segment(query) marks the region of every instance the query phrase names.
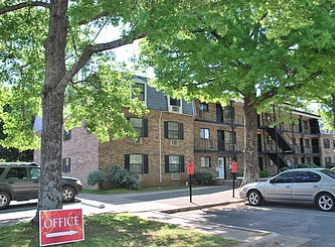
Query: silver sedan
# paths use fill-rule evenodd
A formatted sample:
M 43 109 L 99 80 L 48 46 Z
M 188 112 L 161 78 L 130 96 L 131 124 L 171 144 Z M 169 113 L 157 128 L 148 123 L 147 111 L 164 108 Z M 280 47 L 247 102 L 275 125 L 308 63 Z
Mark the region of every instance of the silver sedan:
M 268 180 L 263 182 L 257 182 L 244 185 L 240 189 L 240 198 L 248 200 L 251 205 L 256 206 L 260 205 L 264 202 L 271 202 L 311 204 L 316 205 L 323 211 L 332 211 L 335 207 L 335 172 L 324 168 L 303 168 L 299 169 L 292 169 L 282 172 Z

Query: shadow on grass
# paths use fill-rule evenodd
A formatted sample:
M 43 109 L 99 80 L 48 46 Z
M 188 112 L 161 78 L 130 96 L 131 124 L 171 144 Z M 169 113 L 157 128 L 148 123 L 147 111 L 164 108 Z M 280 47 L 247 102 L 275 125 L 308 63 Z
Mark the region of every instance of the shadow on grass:
M 147 220 L 126 214 L 105 214 L 101 215 L 94 215 L 85 217 L 85 241 L 59 245 L 63 247 L 153 247 L 226 247 L 237 246 L 239 242 L 226 239 L 220 236 L 210 235 L 191 230 L 186 229 L 175 226 Z M 34 228 L 28 223 L 21 223 L 15 225 L 0 227 L 1 247 L 39 247 L 39 233 L 38 229 Z

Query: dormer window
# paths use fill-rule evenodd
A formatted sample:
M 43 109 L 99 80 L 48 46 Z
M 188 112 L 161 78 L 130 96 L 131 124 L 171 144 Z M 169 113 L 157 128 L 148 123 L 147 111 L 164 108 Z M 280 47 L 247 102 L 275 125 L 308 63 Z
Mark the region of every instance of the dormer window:
M 145 102 L 145 85 L 141 83 L 137 83 L 133 86 L 134 90 L 136 87 L 136 93 L 133 92 L 132 95 L 132 99 L 137 98 L 141 101 L 144 102 Z
M 178 113 L 182 113 L 182 101 L 177 99 L 174 99 L 169 97 L 168 99 L 169 103 L 169 111 L 172 112 Z

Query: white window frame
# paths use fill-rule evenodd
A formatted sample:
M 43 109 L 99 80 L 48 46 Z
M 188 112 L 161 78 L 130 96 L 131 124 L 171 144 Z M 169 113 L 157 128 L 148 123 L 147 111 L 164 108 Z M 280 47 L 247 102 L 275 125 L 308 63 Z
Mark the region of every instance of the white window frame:
M 146 82 L 140 79 L 137 78 L 132 80 L 137 84 L 141 84 L 144 85 L 144 100 L 141 102 L 147 106 L 147 86 Z M 134 98 L 132 93 L 131 92 L 130 98 L 132 99 Z M 136 86 L 137 85 L 130 85 L 130 88 L 132 88 Z

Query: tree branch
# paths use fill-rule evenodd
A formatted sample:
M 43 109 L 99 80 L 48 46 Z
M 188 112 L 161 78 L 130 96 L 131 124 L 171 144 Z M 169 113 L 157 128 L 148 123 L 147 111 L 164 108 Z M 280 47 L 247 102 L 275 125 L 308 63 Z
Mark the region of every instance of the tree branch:
M 126 38 L 123 38 L 119 39 L 106 43 L 102 43 L 94 45 L 89 45 L 85 50 L 80 58 L 66 74 L 60 82 L 60 86 L 66 86 L 80 70 L 81 69 L 85 66 L 87 62 L 91 57 L 94 53 L 102 52 L 120 47 L 124 45 L 130 44 L 134 42 L 134 41 L 145 37 L 148 35 L 145 33 L 141 33 L 134 36 L 130 36 Z
M 0 9 L 0 15 L 1 15 L 18 10 L 28 7 L 42 7 L 49 8 L 50 6 L 50 4 L 43 2 L 37 1 L 35 2 L 25 2 L 15 5 L 11 6 L 7 6 Z

